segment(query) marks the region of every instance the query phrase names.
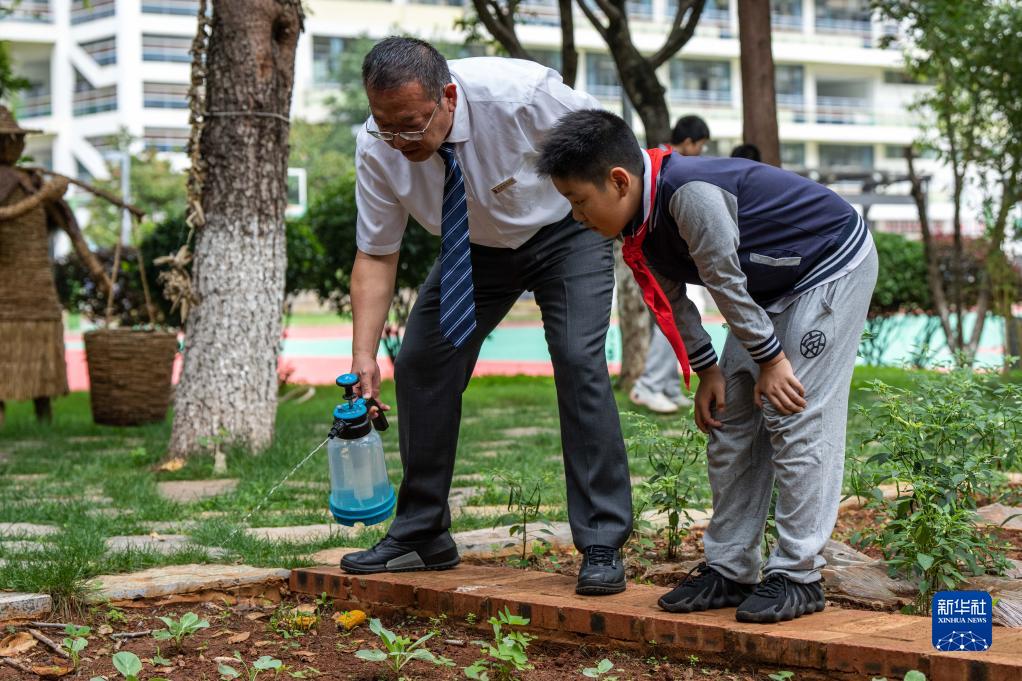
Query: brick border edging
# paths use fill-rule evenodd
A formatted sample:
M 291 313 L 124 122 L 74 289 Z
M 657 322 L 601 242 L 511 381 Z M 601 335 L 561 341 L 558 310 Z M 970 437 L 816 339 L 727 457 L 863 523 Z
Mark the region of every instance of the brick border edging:
M 983 653 L 935 653 L 929 643 L 929 621 L 922 618 L 835 608 L 782 625 L 741 624 L 733 620 L 733 611 L 674 615 L 660 611 L 654 604 L 663 588 L 631 585 L 623 595 L 591 598 L 574 596 L 574 579 L 547 573 L 478 566 L 463 566 L 451 571 L 351 576 L 336 568 L 293 569 L 290 581 L 291 591 L 317 596 L 324 592 L 339 602 L 372 611 L 391 610 L 458 617 L 473 613 L 484 619 L 507 606 L 511 611 L 531 619 L 530 629 L 544 632 L 547 638 L 601 641 L 633 647 L 656 641 L 658 651 L 676 656 L 692 654 L 732 662 L 737 661 L 787 668 L 800 668 L 855 678 L 872 675 L 900 678 L 912 668 L 924 672 L 930 681 L 1019 681 L 1022 677 L 1022 633 L 999 633 L 995 638 L 995 650 Z M 904 638 L 882 634 L 897 629 Z

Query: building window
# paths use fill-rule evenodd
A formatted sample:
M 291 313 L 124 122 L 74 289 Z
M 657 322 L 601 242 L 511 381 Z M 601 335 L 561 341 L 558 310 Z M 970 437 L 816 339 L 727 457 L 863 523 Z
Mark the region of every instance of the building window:
M 619 98 L 623 95 L 615 63 L 610 55 L 597 53 L 587 53 L 586 58 L 586 85 L 588 93 L 601 98 Z
M 629 16 L 633 19 L 641 21 L 651 21 L 653 18 L 653 11 L 652 0 L 627 0 L 626 5 L 626 9 Z
M 805 167 L 806 161 L 806 149 L 804 143 L 780 143 L 780 150 L 781 162 L 783 167 L 800 168 Z
M 816 0 L 815 4 L 816 12 L 816 30 L 823 32 L 833 32 L 863 34 L 867 35 L 871 34 L 871 18 L 868 0 Z
M 99 88 L 95 87 L 76 70 L 75 90 L 73 100 L 73 113 L 77 116 L 116 110 L 117 106 L 117 86 L 113 85 Z
M 804 66 L 798 65 L 779 64 L 775 68 L 775 87 L 778 106 L 801 107 L 804 103 Z
M 85 138 L 86 142 L 91 145 L 94 149 L 102 155 L 112 152 L 117 151 L 119 147 L 119 141 L 116 135 L 100 135 Z
M 34 117 L 47 116 L 52 113 L 51 95 L 49 83 L 36 83 L 32 82 L 28 88 L 16 96 L 17 105 L 16 112 L 19 117 L 29 118 Z
M 143 86 L 144 94 L 144 107 L 149 108 L 159 108 L 182 109 L 188 108 L 188 95 L 189 85 L 178 83 L 163 83 L 145 82 Z
M 435 5 L 444 6 L 463 6 L 463 0 L 409 0 L 415 4 Z
M 516 20 L 526 24 L 554 26 L 560 26 L 560 16 L 559 7 L 556 0 L 522 0 L 517 9 Z
M 116 63 L 117 58 L 116 43 L 115 37 L 107 38 L 81 43 L 81 48 L 98 64 L 102 66 Z
M 188 128 L 166 128 L 146 127 L 144 130 L 144 143 L 146 148 L 161 152 L 181 152 L 185 151 L 188 143 L 190 132 Z
M 826 124 L 847 124 L 869 125 L 874 123 L 874 112 L 870 99 L 871 83 L 865 81 L 817 79 L 817 90 L 817 123 Z
M 562 59 L 562 54 L 560 50 L 530 50 L 531 54 L 537 62 L 551 69 L 561 72 L 563 64 Z
M 730 103 L 731 96 L 730 77 L 730 63 L 721 61 L 693 60 L 672 60 L 670 67 L 671 99 L 675 101 L 696 102 Z
M 190 51 L 192 38 L 187 36 L 144 34 L 142 38 L 143 44 L 143 61 L 166 62 L 174 62 L 187 63 L 191 61 Z
M 859 169 L 866 168 L 872 168 L 874 164 L 874 150 L 872 145 L 819 144 L 820 168 L 827 168 L 842 167 Z
M 142 0 L 142 13 L 195 16 L 198 11 L 198 4 L 197 0 Z
M 802 0 L 771 0 L 771 23 L 773 28 L 781 30 L 787 30 L 802 31 L 802 23 L 803 19 L 802 10 Z
M 116 9 L 115 0 L 73 0 L 71 6 L 71 24 L 77 24 L 109 17 L 114 15 Z
M 50 5 L 49 0 L 21 0 L 20 2 L 14 3 L 4 3 L 6 6 L 0 16 L 0 20 L 8 19 L 15 21 L 49 23 L 53 21 L 53 17 Z
M 716 26 L 729 25 L 729 4 L 728 0 L 707 0 L 705 4 L 699 20 L 699 25 L 705 25 L 710 24 Z M 677 0 L 667 0 L 666 9 L 666 17 L 669 21 L 673 19 L 677 12 L 678 4 Z

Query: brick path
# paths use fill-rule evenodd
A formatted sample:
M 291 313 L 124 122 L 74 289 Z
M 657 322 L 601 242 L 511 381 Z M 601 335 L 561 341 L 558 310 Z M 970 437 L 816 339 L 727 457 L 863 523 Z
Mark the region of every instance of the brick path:
M 656 641 L 659 653 L 686 657 L 692 653 L 703 659 L 757 663 L 788 669 L 809 668 L 841 678 L 871 678 L 878 675 L 898 680 L 912 668 L 924 672 L 929 681 L 1022 681 L 1022 630 L 995 628 L 992 649 L 981 653 L 939 653 L 931 647 L 929 618 L 828 607 L 824 612 L 779 625 L 742 624 L 734 620 L 734 609 L 684 615 L 667 614 L 655 606 L 663 587 L 629 585 L 627 592 L 611 597 L 585 598 L 574 595 L 574 578 L 547 573 L 477 566 L 463 566 L 451 571 L 351 576 L 336 568 L 313 568 L 293 570 L 289 581 L 292 591 L 318 596 L 324 591 L 341 603 L 379 613 L 391 609 L 427 614 L 443 613 L 459 619 L 472 612 L 484 619 L 507 605 L 512 611 L 531 619 L 530 628 L 548 638 L 579 641 L 582 636 L 598 642 L 630 646 Z

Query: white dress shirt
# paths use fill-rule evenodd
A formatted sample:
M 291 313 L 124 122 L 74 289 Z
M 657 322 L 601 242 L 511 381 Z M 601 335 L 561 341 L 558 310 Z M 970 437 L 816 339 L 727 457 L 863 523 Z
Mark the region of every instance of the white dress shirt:
M 567 87 L 557 72 L 533 62 L 507 58 L 483 57 L 449 61 L 449 68 L 459 93 L 452 128 L 446 141 L 454 143 L 456 156 L 464 177 L 471 242 L 482 246 L 515 248 L 523 244 L 542 227 L 564 218 L 570 211 L 570 204 L 556 191 L 549 179 L 537 177 L 535 166 L 542 139 L 560 117 L 572 111 L 600 107 L 595 98 Z M 357 248 L 371 255 L 384 255 L 399 251 L 409 214 L 432 234 L 441 235 L 441 207 L 445 173 L 444 162 L 437 153 L 424 162 L 411 162 L 388 144 L 369 135 L 363 127 L 357 136 L 355 160 L 356 174 Z

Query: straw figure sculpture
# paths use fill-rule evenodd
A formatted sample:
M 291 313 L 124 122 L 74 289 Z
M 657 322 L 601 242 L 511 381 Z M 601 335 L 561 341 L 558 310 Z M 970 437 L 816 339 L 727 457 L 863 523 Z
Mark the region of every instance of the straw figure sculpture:
M 105 290 L 109 290 L 110 280 L 85 242 L 72 211 L 63 198 L 69 179 L 56 174 L 48 180 L 43 169 L 18 167 L 17 163 L 24 150 L 26 134 L 40 132 L 21 128 L 8 109 L 0 106 L 0 425 L 4 424 L 4 401 L 34 400 L 36 417 L 44 422 L 51 418 L 51 398 L 67 394 L 68 387 L 64 351 L 62 316 L 50 261 L 49 232 L 60 229 L 68 235 L 77 254 L 94 279 Z

